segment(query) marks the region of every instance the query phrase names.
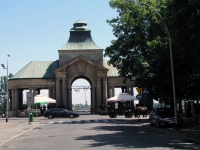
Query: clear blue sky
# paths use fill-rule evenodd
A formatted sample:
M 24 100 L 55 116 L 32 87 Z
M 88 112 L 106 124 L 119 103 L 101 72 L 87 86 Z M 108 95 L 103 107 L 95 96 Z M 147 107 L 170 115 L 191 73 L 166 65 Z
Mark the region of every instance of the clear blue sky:
M 115 39 L 112 32 L 112 27 L 105 21 L 108 19 L 112 19 L 118 15 L 116 11 L 109 7 L 109 0 L 0 0 L 0 64 L 4 64 L 6 67 L 7 57 L 8 52 L 11 55 L 9 59 L 9 73 L 15 74 L 19 71 L 31 61 L 54 61 L 58 59 L 58 50 L 64 46 L 67 42 L 69 38 L 69 30 L 73 27 L 73 23 L 80 19 L 86 22 L 88 27 L 91 29 L 91 34 L 94 41 L 100 48 L 104 49 L 109 46 L 111 40 Z M 0 76 L 6 76 L 7 72 L 1 66 L 0 71 Z M 81 95 L 80 97 L 82 98 L 85 96 Z

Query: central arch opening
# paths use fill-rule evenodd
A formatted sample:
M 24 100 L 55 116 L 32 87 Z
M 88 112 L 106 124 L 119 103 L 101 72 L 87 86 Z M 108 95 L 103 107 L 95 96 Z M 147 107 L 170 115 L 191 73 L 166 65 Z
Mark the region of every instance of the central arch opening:
M 82 78 L 77 78 L 79 79 L 75 79 L 72 84 L 72 110 L 79 112 L 79 114 L 90 114 L 91 106 L 91 88 L 90 90 L 91 85 L 90 84 L 86 79 Z

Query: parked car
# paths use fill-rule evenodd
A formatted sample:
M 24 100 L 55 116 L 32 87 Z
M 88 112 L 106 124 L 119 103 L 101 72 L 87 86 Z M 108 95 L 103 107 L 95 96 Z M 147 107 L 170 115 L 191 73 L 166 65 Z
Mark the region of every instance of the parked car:
M 44 117 L 48 117 L 48 119 L 52 119 L 58 117 L 66 117 L 72 119 L 78 117 L 79 117 L 79 113 L 72 111 L 66 110 L 68 109 L 60 108 L 52 108 L 50 109 L 45 111 L 44 113 Z
M 154 109 L 153 109 L 149 115 L 149 121 L 151 126 L 157 125 L 155 126 L 159 128 L 160 126 L 161 125 L 175 125 L 175 117 L 174 110 L 170 108 L 156 108 Z M 179 115 L 177 115 L 178 119 L 178 124 L 181 125 L 183 124 L 183 118 Z

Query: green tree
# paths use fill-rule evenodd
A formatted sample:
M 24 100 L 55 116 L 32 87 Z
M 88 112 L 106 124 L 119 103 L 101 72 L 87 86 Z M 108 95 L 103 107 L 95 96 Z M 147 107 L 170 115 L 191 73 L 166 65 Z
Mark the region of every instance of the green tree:
M 169 39 L 164 25 L 162 21 L 159 17 L 156 12 L 147 6 L 140 3 L 135 2 L 127 3 L 122 0 L 113 0 L 109 2 L 112 8 L 116 9 L 119 14 L 117 17 L 107 21 L 113 28 L 113 33 L 117 39 L 112 41 L 110 46 L 106 48 L 104 56 L 110 57 L 109 64 L 111 64 L 119 70 L 120 76 L 128 78 L 135 80 L 136 86 L 144 86 L 150 91 L 154 98 L 161 97 L 168 99 L 168 97 L 172 96 L 172 92 L 171 79 L 171 71 L 169 49 Z M 167 4 L 164 0 L 158 3 L 154 0 L 144 0 L 140 2 L 148 4 L 152 6 L 162 15 L 163 11 Z
M 5 76 L 1 76 L 0 87 L 0 93 L 1 91 L 0 100 L 0 114 L 3 113 L 5 114 L 6 108 L 6 99 L 7 101 L 5 94 L 1 94 L 4 93 L 8 92 L 7 91 L 6 88 L 7 90 L 7 77 Z
M 169 5 L 166 10 L 166 14 L 169 26 L 172 30 L 173 46 L 174 52 L 176 56 L 176 64 L 175 68 L 176 73 L 175 76 L 177 88 L 177 95 L 179 98 L 194 99 L 200 99 L 200 90 L 199 86 L 200 82 L 200 27 L 200 0 L 174 0 L 169 3 Z
M 129 77 L 135 80 L 136 85 L 147 87 L 154 98 L 162 98 L 162 101 L 168 101 L 173 97 L 172 89 L 171 66 L 169 50 L 169 40 L 164 23 L 167 24 L 171 37 L 173 53 L 173 57 L 175 78 L 176 92 L 177 100 L 181 100 L 185 98 L 190 99 L 200 99 L 200 90 L 199 86 L 200 82 L 200 24 L 200 2 L 197 0 L 159 0 L 161 1 L 153 0 L 140 0 L 140 2 L 151 5 L 156 11 L 160 13 L 163 19 L 160 19 L 156 12 L 152 8 L 137 2 L 126 3 L 122 0 L 113 0 L 109 2 L 112 8 L 116 9 L 119 14 L 117 17 L 107 21 L 113 28 L 113 32 L 117 39 L 112 41 L 110 46 L 105 49 L 105 56 L 111 57 L 109 63 L 118 69 L 121 76 L 126 78 Z

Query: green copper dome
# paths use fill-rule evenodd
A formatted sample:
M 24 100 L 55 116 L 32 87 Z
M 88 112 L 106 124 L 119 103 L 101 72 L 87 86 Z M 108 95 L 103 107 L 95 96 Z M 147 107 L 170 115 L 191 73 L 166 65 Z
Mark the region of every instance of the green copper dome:
M 100 48 L 96 45 L 92 39 L 91 34 L 91 30 L 87 27 L 87 23 L 81 20 L 77 20 L 73 25 L 75 26 L 70 30 L 70 36 L 68 41 L 64 47 L 60 50 L 98 50 L 102 49 Z
M 91 31 L 86 25 L 88 24 L 84 22 L 85 21 L 79 20 L 72 25 L 74 25 L 73 29 L 72 27 L 70 31 Z

